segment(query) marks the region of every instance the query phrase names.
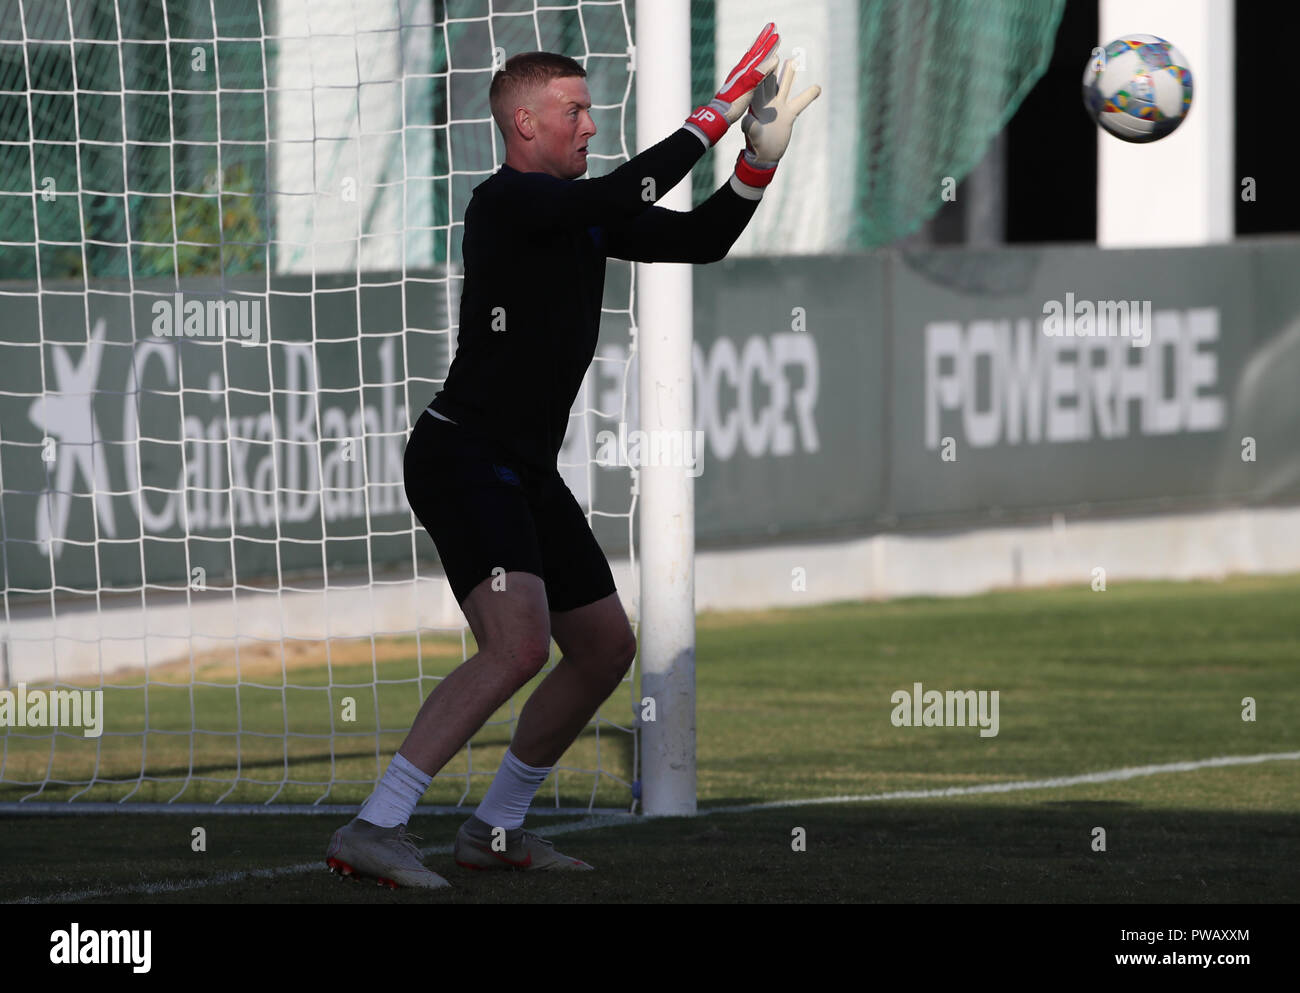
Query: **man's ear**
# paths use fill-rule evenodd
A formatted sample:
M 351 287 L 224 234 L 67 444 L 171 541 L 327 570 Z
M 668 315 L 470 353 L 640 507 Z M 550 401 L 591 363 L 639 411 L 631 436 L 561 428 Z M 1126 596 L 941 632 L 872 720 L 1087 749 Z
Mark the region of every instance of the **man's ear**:
M 532 140 L 536 133 L 535 124 L 532 112 L 526 107 L 517 107 L 514 113 L 514 120 L 516 131 L 524 140 Z

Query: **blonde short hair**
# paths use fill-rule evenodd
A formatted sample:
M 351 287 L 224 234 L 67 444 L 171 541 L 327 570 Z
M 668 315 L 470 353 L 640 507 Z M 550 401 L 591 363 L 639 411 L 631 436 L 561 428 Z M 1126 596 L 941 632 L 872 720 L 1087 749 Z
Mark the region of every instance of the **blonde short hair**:
M 514 112 L 534 89 L 547 84 L 556 78 L 575 77 L 586 77 L 586 72 L 580 64 L 569 57 L 547 52 L 529 52 L 512 56 L 493 77 L 489 93 L 489 99 L 492 115 L 503 135 L 508 137 Z

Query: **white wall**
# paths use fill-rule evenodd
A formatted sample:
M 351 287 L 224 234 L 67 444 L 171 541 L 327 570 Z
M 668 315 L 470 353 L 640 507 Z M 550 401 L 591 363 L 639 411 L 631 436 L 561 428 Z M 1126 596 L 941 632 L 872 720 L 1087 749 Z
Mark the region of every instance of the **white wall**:
M 1188 117 L 1174 133 L 1149 144 L 1131 144 L 1101 132 L 1098 139 L 1098 244 L 1103 247 L 1140 247 L 1209 244 L 1233 239 L 1233 207 L 1240 190 L 1233 170 L 1234 125 L 1234 0 L 1099 0 L 1099 46 L 1128 33 L 1152 34 L 1171 42 L 1187 57 L 1193 74 L 1193 101 Z M 1080 53 L 1079 72 L 1081 81 L 1089 53 Z
M 1232 510 L 1078 522 L 1058 518 L 1054 524 L 970 530 L 943 534 L 886 534 L 845 541 L 697 553 L 696 610 L 754 609 L 915 595 L 967 595 L 998 588 L 1064 585 L 1090 589 L 1093 568 L 1104 567 L 1108 586 L 1141 579 L 1219 579 L 1235 573 L 1266 574 L 1300 572 L 1300 507 Z M 138 604 L 108 602 L 98 617 L 93 611 L 63 612 L 55 623 L 15 611 L 7 634 L 10 683 L 46 681 L 57 671 L 61 678 L 85 677 L 188 657 L 192 645 L 194 653 L 232 648 L 235 630 L 250 639 L 345 637 L 369 638 L 370 634 L 413 634 L 415 628 L 460 630 L 464 621 L 445 581 L 432 579 L 364 587 L 355 591 L 254 596 L 243 592 L 236 611 L 228 595 L 213 593 L 142 611 Z M 631 614 L 633 586 L 626 560 L 611 562 L 619 590 Z M 806 590 L 791 589 L 793 568 L 804 569 Z

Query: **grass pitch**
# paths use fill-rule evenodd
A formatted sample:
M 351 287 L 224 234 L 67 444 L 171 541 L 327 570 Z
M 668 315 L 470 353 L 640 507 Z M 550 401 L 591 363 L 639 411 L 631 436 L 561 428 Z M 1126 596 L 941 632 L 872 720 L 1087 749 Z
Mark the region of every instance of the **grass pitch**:
M 1041 781 L 1117 769 L 1215 758 L 1300 753 L 1300 576 L 1239 578 L 1220 583 L 1124 583 L 1097 594 L 1086 587 L 700 616 L 697 655 L 700 818 L 635 821 L 591 829 L 570 819 L 536 818 L 534 824 L 561 828 L 556 845 L 597 865 L 599 872 L 557 876 L 470 873 L 455 868 L 447 849 L 461 817 L 417 815 L 410 827 L 435 847 L 427 863 L 452 880 L 455 890 L 430 896 L 339 883 L 323 870 L 323 850 L 336 821 L 323 817 L 206 815 L 0 816 L 0 893 L 6 899 L 166 902 L 558 902 L 605 901 L 1232 902 L 1294 902 L 1300 891 L 1300 763 L 1291 758 L 1054 787 Z M 230 667 L 214 661 L 199 685 L 150 692 L 149 734 L 123 737 L 133 747 L 118 755 L 107 736 L 92 755 L 61 752 L 57 761 L 138 771 L 144 739 L 158 744 L 145 759 L 174 775 L 134 796 L 201 798 L 315 800 L 319 786 L 283 786 L 285 748 L 246 732 L 260 720 L 302 720 L 290 750 L 294 780 L 328 779 L 331 759 L 320 735 L 347 682 L 372 725 L 332 759 L 339 780 L 330 802 L 355 802 L 401 735 L 374 728 L 404 728 L 434 677 L 460 661 L 459 642 L 434 650 L 425 642 L 418 671 L 411 646 L 384 644 L 379 662 L 299 659 L 281 675 L 278 662 L 259 677 L 241 666 L 245 686 L 223 685 Z M 630 694 L 621 690 L 606 707 L 604 731 L 584 735 L 564 764 L 592 769 L 596 750 L 613 775 L 597 781 L 576 771 L 542 787 L 548 799 L 585 807 L 596 785 L 598 806 L 625 806 L 631 770 L 631 741 L 612 726 L 630 724 Z M 999 691 L 999 729 L 993 738 L 972 727 L 896 727 L 890 695 L 917 683 L 926 689 Z M 505 712 L 475 740 L 474 767 L 435 783 L 431 803 L 476 802 L 510 733 Z M 201 762 L 191 758 L 188 736 L 151 733 L 189 715 L 190 693 L 228 694 L 227 727 L 214 727 Z M 1035 783 L 1016 791 L 755 808 L 758 803 Z M 5 741 L 5 778 L 24 778 L 50 761 L 50 745 L 11 735 Z M 195 826 L 207 832 L 207 852 L 190 850 Z M 84 798 L 120 799 L 135 783 Z M 1244 698 L 1254 700 L 1255 720 L 1243 720 Z M 0 800 L 33 792 L 5 785 Z M 801 827 L 807 850 L 792 844 Z M 41 799 L 66 796 L 53 786 Z M 365 689 L 378 672 L 379 692 Z

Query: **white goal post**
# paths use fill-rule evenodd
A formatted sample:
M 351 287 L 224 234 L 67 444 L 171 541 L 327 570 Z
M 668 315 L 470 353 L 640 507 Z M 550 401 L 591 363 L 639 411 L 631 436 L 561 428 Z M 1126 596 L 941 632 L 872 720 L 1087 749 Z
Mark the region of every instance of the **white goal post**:
M 655 702 L 655 721 L 641 723 L 644 811 L 651 815 L 693 815 L 696 810 L 694 535 L 694 479 L 681 464 L 644 465 L 639 469 L 641 582 L 638 640 L 643 698 Z M 638 295 L 641 429 L 679 437 L 694 429 L 692 351 L 692 272 L 687 264 L 638 264 Z M 641 71 L 637 73 L 637 151 L 647 149 L 680 126 L 682 108 L 690 106 L 690 0 L 637 0 L 637 48 Z M 691 210 L 690 178 L 658 201 L 661 206 L 679 210 Z

